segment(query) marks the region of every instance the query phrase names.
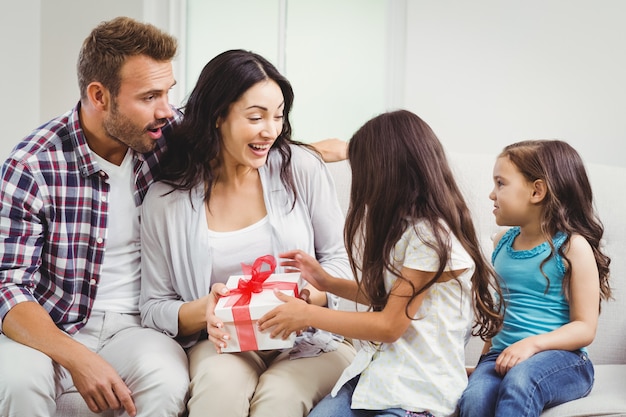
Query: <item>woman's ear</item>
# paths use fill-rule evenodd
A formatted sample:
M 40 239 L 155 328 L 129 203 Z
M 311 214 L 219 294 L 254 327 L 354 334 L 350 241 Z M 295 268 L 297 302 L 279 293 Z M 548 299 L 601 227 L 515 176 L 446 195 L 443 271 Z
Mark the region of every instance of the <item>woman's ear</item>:
M 533 189 L 531 197 L 531 202 L 534 203 L 538 203 L 542 202 L 545 197 L 547 193 L 547 188 L 546 184 L 544 180 L 538 179 L 540 180 L 535 180 L 533 183 Z

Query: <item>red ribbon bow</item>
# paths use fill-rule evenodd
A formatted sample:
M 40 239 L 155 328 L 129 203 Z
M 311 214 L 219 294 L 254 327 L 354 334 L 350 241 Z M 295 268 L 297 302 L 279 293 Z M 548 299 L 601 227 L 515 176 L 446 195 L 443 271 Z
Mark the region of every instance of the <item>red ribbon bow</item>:
M 256 259 L 252 265 L 241 264 L 244 275 L 251 275 L 250 279 L 241 278 L 239 279 L 237 288 L 231 289 L 229 296 L 234 296 L 239 295 L 239 297 L 231 297 L 225 306 L 231 306 L 237 334 L 241 351 L 251 351 L 258 350 L 258 346 L 256 342 L 249 306 L 253 293 L 259 293 L 265 290 L 277 288 L 280 289 L 290 289 L 294 290 L 294 296 L 298 298 L 298 291 L 297 284 L 289 282 L 264 282 L 274 273 L 276 266 L 276 259 L 271 255 L 266 255 Z M 269 270 L 261 271 L 264 264 L 269 265 Z
M 231 291 L 231 294 L 242 294 L 250 299 L 252 293 L 259 293 L 263 291 L 263 284 L 268 277 L 274 273 L 276 265 L 276 259 L 271 255 L 266 255 L 256 259 L 253 265 L 241 264 L 244 275 L 249 275 L 252 277 L 248 280 L 241 278 L 239 279 L 238 286 L 236 290 Z M 261 271 L 261 267 L 265 264 L 269 265 L 269 270 L 265 271 Z

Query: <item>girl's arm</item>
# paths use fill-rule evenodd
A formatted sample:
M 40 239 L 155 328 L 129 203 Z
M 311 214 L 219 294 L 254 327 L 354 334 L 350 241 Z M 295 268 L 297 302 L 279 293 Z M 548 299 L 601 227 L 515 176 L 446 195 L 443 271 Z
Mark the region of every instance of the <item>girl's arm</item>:
M 548 350 L 564 350 L 573 351 L 589 345 L 595 337 L 599 313 L 600 292 L 599 285 L 599 275 L 592 249 L 588 242 L 581 235 L 572 235 L 565 255 L 570 261 L 571 276 L 569 305 L 570 303 L 570 322 L 563 326 L 551 332 L 526 338 L 510 346 L 504 350 L 496 362 L 496 369 L 502 374 L 516 364 L 541 351 Z
M 410 297 L 413 293 L 413 287 L 420 288 L 433 277 L 435 273 L 403 268 L 401 272 L 403 279 L 397 279 L 392 289 L 385 307 L 380 312 L 358 312 L 338 311 L 307 304 L 301 300 L 276 292 L 277 297 L 285 302 L 263 316 L 258 322 L 261 330 L 271 329 L 271 336 L 287 338 L 290 333 L 304 329 L 309 326 L 335 333 L 351 338 L 388 343 L 393 343 L 404 334 L 412 320 L 407 316 L 406 309 Z M 408 306 L 408 313 L 411 318 L 416 314 L 427 292 L 427 290 L 413 299 Z

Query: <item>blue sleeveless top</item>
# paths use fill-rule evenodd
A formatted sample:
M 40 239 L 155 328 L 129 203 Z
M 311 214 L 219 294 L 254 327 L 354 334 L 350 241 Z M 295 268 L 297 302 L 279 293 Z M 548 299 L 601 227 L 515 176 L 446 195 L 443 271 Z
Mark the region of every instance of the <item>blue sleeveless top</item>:
M 520 227 L 513 227 L 506 232 L 498 243 L 492 255 L 492 263 L 501 280 L 503 295 L 506 306 L 503 329 L 492 340 L 492 350 L 501 351 L 513 343 L 530 336 L 550 332 L 570 322 L 569 304 L 563 292 L 563 278 L 566 270 L 561 256 L 555 253 L 549 261 L 543 265 L 543 273 L 549 278 L 549 282 L 541 272 L 540 265 L 550 254 L 550 246 L 547 241 L 529 250 L 513 250 L 513 242 L 520 232 Z M 552 239 L 556 250 L 561 247 L 566 237 L 564 233 L 560 232 Z

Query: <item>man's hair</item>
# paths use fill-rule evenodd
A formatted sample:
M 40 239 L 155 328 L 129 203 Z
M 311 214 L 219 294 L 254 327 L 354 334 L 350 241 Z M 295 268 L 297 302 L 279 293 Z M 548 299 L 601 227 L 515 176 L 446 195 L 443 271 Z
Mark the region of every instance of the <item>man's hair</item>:
M 96 27 L 84 41 L 78 58 L 77 71 L 81 99 L 86 98 L 87 86 L 92 82 L 97 81 L 110 91 L 113 97 L 117 96 L 121 84 L 120 71 L 127 58 L 133 56 L 144 55 L 157 61 L 171 61 L 175 56 L 177 49 L 177 42 L 175 38 L 150 24 L 142 23 L 127 17 L 119 17 L 103 22 Z

